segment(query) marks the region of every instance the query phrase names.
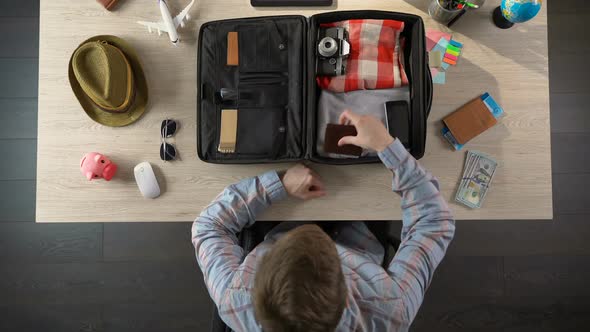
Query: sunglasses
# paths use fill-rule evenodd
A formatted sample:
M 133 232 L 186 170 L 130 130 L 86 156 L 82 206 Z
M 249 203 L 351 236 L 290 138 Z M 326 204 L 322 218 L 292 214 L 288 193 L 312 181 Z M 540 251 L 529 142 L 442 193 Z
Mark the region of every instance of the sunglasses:
M 162 120 L 161 127 L 161 141 L 162 143 L 160 147 L 160 158 L 165 161 L 177 160 L 177 151 L 173 145 L 166 142 L 166 138 L 170 138 L 177 132 L 177 125 L 176 121 L 170 119 Z

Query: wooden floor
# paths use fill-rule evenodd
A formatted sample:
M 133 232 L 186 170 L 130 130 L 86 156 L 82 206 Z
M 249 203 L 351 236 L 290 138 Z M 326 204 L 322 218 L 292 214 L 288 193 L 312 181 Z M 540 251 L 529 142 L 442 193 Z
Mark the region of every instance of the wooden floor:
M 207 331 L 212 306 L 193 257 L 188 223 L 92 224 L 34 224 L 38 48 L 38 0 L 0 1 L 0 157 L 0 331 Z M 561 0 L 549 2 L 549 27 L 552 149 L 555 221 L 458 221 L 456 237 L 437 273 L 421 310 L 413 326 L 413 331 L 557 331 L 582 330 L 590 324 L 590 196 L 590 107 L 586 106 L 590 99 L 589 66 L 590 40 L 585 33 L 590 15 L 590 1 Z

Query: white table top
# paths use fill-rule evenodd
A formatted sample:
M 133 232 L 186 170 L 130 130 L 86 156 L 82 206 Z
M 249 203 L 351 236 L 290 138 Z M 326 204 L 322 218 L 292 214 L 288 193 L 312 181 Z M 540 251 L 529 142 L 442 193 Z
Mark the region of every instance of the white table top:
M 199 25 L 216 19 L 283 14 L 311 15 L 328 10 L 350 10 L 373 9 L 413 13 L 423 16 L 427 28 L 447 29 L 431 20 L 426 11 L 427 0 L 342 0 L 331 8 L 282 8 L 258 9 L 251 7 L 248 0 L 200 0 L 191 10 L 192 21 L 179 31 L 182 41 L 179 47 L 172 47 L 166 35 L 149 34 L 136 20 L 157 21 L 161 18 L 158 7 L 151 1 L 123 1 L 115 11 L 109 13 L 93 1 L 41 1 L 40 18 L 39 110 L 36 221 L 41 222 L 191 221 L 226 185 L 268 170 L 286 168 L 288 164 L 243 165 L 217 165 L 201 162 L 196 154 L 196 44 Z M 455 38 L 465 45 L 458 66 L 448 69 L 446 85 L 435 85 L 433 106 L 429 119 L 426 153 L 420 162 L 440 180 L 442 192 L 458 219 L 552 219 L 552 208 L 546 7 L 533 20 L 506 30 L 495 29 L 491 21 L 491 12 L 500 2 L 489 0 L 483 8 L 467 14 L 453 26 Z M 70 55 L 79 43 L 92 35 L 113 34 L 125 39 L 134 46 L 141 59 L 148 82 L 150 98 L 147 113 L 133 125 L 121 128 L 105 127 L 93 122 L 82 110 L 69 85 L 67 71 Z M 399 198 L 390 191 L 390 175 L 382 165 L 335 166 L 311 164 L 326 181 L 329 195 L 324 198 L 303 203 L 291 199 L 270 208 L 260 219 L 275 220 L 389 220 L 401 218 Z M 465 149 L 481 150 L 497 159 L 500 165 L 482 209 L 472 210 L 453 202 L 466 152 L 454 152 L 440 134 L 441 119 L 461 105 L 484 92 L 489 92 L 508 113 L 499 124 L 468 143 Z M 81 156 L 92 151 L 104 153 L 119 165 L 119 172 L 112 181 L 87 181 L 79 171 Z M 146 200 L 140 194 L 133 178 L 133 166 L 142 161 L 150 161 L 155 168 L 165 193 L 156 200 Z M 164 163 L 159 158 L 159 125 L 166 116 L 178 120 L 182 127 L 172 142 L 176 145 L 182 160 Z M 173 15 L 190 1 L 169 0 Z

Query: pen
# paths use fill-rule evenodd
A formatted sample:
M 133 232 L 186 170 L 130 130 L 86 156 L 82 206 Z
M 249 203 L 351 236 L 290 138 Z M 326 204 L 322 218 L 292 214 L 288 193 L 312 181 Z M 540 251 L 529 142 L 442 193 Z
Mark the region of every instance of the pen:
M 466 9 L 463 8 L 447 25 L 448 28 L 450 28 L 464 13 L 465 15 Z

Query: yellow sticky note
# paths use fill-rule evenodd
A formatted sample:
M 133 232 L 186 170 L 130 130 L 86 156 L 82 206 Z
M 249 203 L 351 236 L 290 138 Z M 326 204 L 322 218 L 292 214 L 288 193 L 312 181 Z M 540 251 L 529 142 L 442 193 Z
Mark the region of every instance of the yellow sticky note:
M 451 50 L 447 49 L 447 53 L 455 56 L 459 56 L 459 52 L 458 52 Z
M 432 68 L 436 68 L 441 67 L 442 63 L 442 53 L 439 51 L 431 51 L 429 54 L 429 66 Z

